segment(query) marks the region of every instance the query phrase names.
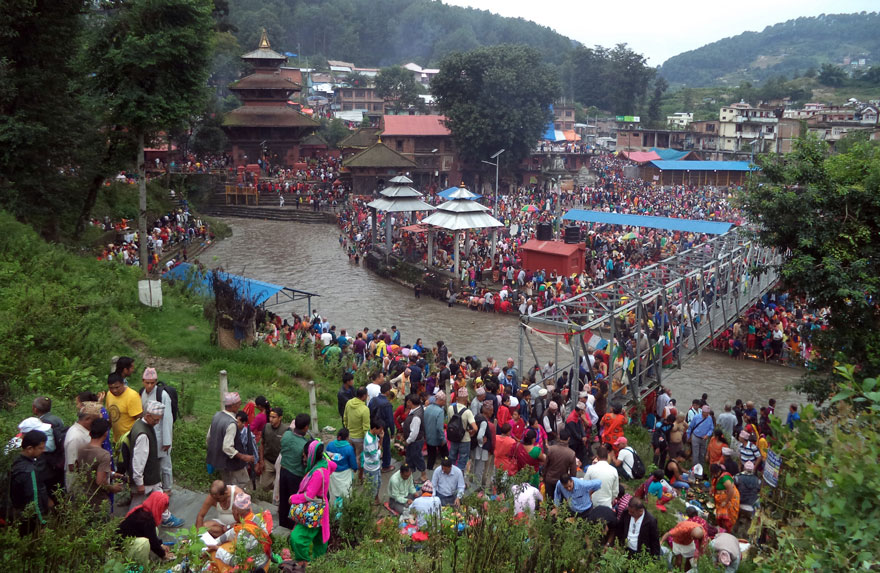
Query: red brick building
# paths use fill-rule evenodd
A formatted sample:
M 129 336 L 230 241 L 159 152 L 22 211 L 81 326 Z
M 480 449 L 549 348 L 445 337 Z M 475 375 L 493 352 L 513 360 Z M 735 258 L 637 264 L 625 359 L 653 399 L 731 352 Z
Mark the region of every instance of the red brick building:
M 461 183 L 461 166 L 453 141 L 451 133 L 444 123 L 446 117 L 439 115 L 385 115 L 382 120 L 381 133 L 383 142 L 389 147 L 414 162 L 416 166 L 409 176 L 414 182 L 416 186 L 424 189 L 433 186 L 440 190 Z

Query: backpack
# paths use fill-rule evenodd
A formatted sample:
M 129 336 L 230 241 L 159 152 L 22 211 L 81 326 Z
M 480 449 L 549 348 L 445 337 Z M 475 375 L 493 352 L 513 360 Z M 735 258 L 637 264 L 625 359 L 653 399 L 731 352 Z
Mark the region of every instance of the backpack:
M 158 381 L 156 387 L 157 388 L 156 397 L 157 401 L 162 402 L 162 393 L 166 392 L 170 399 L 173 422 L 176 422 L 179 416 L 179 398 L 177 390 L 173 387 L 162 381 Z M 141 387 L 138 394 L 143 395 L 144 389 Z
M 461 413 L 465 408 L 459 404 L 455 404 L 452 406 L 453 410 L 453 415 L 450 419 L 447 425 L 447 438 L 452 442 L 459 442 L 463 441 L 465 431 L 461 415 Z M 455 409 L 457 405 L 459 409 Z
M 132 458 L 132 453 L 130 441 L 130 432 L 126 432 L 115 444 L 114 452 L 114 456 L 116 463 L 116 471 L 121 474 L 130 475 Z
M 629 449 L 633 455 L 633 464 L 631 470 L 633 480 L 634 479 L 640 479 L 644 477 L 646 470 L 643 462 L 638 454 L 632 447 L 628 447 L 624 449 Z

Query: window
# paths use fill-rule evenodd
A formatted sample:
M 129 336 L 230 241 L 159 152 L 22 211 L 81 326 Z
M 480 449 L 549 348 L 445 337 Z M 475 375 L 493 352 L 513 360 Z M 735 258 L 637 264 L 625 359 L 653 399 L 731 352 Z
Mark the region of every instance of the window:
M 351 111 L 352 109 L 352 104 L 350 103 L 346 103 L 344 104 L 342 109 L 345 111 Z
M 402 152 L 403 150 L 403 140 L 401 139 L 397 139 L 396 142 L 396 149 L 398 152 Z
M 566 110 L 565 113 L 565 117 L 570 118 L 568 117 L 572 117 L 573 113 L 571 110 Z
M 365 97 L 364 92 L 364 90 L 357 90 L 355 93 L 355 97 L 358 98 L 363 98 Z

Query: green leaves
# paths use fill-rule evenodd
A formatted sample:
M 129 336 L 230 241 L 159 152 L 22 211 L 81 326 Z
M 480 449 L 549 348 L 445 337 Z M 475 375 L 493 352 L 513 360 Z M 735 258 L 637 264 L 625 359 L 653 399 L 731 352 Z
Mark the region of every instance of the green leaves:
M 447 124 L 455 140 L 457 149 L 464 160 L 476 165 L 500 149 L 507 150 L 500 159 L 508 165 L 518 163 L 538 141 L 551 118 L 549 107 L 559 93 L 559 85 L 554 73 L 541 60 L 540 54 L 535 50 L 524 46 L 502 45 L 451 55 L 442 62 L 439 73 L 432 82 L 432 91 L 437 98 L 441 112 L 448 118 Z

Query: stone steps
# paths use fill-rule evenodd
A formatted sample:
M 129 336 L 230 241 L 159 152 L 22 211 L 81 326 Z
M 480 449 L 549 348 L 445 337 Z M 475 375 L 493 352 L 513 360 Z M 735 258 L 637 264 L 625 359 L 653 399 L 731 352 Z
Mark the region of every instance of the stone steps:
M 219 217 L 236 217 L 283 221 L 293 221 L 307 223 L 332 223 L 336 221 L 336 214 L 328 212 L 319 212 L 296 208 L 292 206 L 278 207 L 235 205 L 229 205 L 212 203 L 204 206 L 200 211 L 204 215 Z

